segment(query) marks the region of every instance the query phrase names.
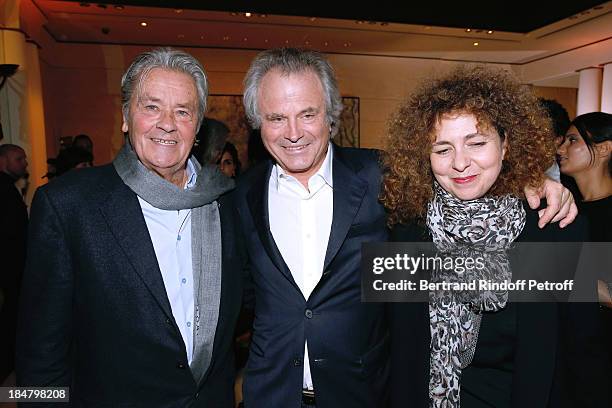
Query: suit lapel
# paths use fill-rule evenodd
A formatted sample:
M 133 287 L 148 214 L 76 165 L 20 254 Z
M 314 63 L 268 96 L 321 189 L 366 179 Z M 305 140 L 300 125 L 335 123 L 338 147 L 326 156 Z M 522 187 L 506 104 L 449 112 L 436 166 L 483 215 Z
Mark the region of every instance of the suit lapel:
M 268 184 L 272 168 L 271 162 L 268 166 L 262 166 L 256 170 L 261 174 L 254 175 L 254 181 L 250 189 L 247 194 L 248 204 L 254 224 L 261 242 L 269 258 L 276 267 L 292 284 L 301 294 L 301 291 L 296 283 L 275 242 L 270 229 L 268 206 Z
M 118 181 L 111 189 L 109 195 L 102 202 L 100 209 L 112 233 L 124 251 L 128 260 L 168 318 L 174 321 L 164 284 L 149 233 L 139 204 L 136 195 L 123 184 L 117 176 Z
M 364 196 L 367 190 L 367 182 L 358 175 L 359 168 L 355 168 L 354 164 L 347 160 L 343 153 L 342 148 L 332 145 L 334 150 L 332 166 L 333 176 L 333 213 L 331 229 L 323 269 L 325 271 L 337 253 L 345 239 L 349 229 L 361 205 Z

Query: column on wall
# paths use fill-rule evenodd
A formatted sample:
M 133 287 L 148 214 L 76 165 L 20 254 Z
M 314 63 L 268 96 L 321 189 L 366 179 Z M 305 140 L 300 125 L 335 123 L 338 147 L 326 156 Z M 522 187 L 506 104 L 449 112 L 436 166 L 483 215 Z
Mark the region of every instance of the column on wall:
M 612 114 L 612 61 L 604 64 L 603 69 L 602 88 L 601 95 L 601 111 Z
M 579 86 L 577 98 L 577 115 L 579 115 L 590 112 L 599 111 L 601 107 L 601 93 L 602 73 L 602 69 L 597 67 L 590 67 L 584 69 L 579 72 Z
M 29 203 L 36 187 L 44 183 L 43 175 L 47 172 L 46 157 L 46 143 L 44 123 L 44 111 L 42 97 L 42 84 L 39 63 L 38 49 L 36 45 L 26 40 L 26 34 L 20 30 L 19 15 L 19 0 L 6 0 L 0 7 L 0 60 L 0 64 L 18 64 L 19 68 L 16 74 L 7 79 L 3 87 L 0 91 L 0 113 L 4 138 L 0 143 L 10 143 L 20 145 L 26 152 L 29 164 L 28 169 L 30 186 L 25 200 Z

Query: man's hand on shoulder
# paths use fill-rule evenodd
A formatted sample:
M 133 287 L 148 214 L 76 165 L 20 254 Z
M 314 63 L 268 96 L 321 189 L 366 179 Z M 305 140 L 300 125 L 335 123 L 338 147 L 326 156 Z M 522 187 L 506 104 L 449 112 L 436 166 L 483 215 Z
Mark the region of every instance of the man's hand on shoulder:
M 558 222 L 561 229 L 572 223 L 578 214 L 578 210 L 571 192 L 560 183 L 547 177 L 541 188 L 534 188 L 526 187 L 524 191 L 529 205 L 533 210 L 539 207 L 541 198 L 546 198 L 547 207 L 538 211 L 539 219 L 538 225 L 541 229 L 547 224 L 551 222 Z

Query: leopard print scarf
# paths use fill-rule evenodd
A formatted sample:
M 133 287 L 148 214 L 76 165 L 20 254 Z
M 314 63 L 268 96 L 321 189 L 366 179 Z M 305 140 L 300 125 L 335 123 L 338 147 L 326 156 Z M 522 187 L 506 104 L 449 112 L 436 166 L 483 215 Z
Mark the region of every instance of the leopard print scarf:
M 475 268 L 467 269 L 461 274 L 454 270 L 437 270 L 432 272 L 431 281 L 470 282 L 482 279 L 498 282 L 511 280 L 512 275 L 505 251 L 524 229 L 526 214 L 519 199 L 509 195 L 501 197 L 486 197 L 465 201 L 457 199 L 443 189 L 438 183 L 434 181 L 434 198 L 428 205 L 427 224 L 437 250 L 446 256 L 484 259 L 484 268 L 479 270 Z M 499 311 L 506 306 L 508 292 L 466 290 L 462 291 L 438 291 L 429 293 L 429 304 L 431 341 L 430 348 L 430 406 L 436 408 L 460 407 L 460 387 L 461 371 L 471 363 L 474 355 L 483 311 Z

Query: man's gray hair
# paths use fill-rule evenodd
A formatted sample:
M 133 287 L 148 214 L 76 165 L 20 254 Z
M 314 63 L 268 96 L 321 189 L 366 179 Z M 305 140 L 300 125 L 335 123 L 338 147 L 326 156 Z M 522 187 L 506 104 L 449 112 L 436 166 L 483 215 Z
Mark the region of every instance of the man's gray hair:
M 310 71 L 317 75 L 321 82 L 323 87 L 326 112 L 326 119 L 331 128 L 331 137 L 337 133 L 343 106 L 333 68 L 324 56 L 316 51 L 293 48 L 277 48 L 264 51 L 258 54 L 251 64 L 244 81 L 244 94 L 243 99 L 247 117 L 252 127 L 258 130 L 261 126 L 261 118 L 258 108 L 258 89 L 263 77 L 272 70 L 279 70 L 282 74 L 287 75 L 306 72 Z
M 133 97 L 135 92 L 138 96 L 139 89 L 142 85 L 143 81 L 152 70 L 157 68 L 180 72 L 187 74 L 193 78 L 197 90 L 198 106 L 198 113 L 196 132 L 200 128 L 206 107 L 206 100 L 208 93 L 208 84 L 206 74 L 202 66 L 197 59 L 185 52 L 170 48 L 161 48 L 146 52 L 137 56 L 123 76 L 121 81 L 122 103 L 122 111 L 125 119 L 129 117 L 130 102 Z

